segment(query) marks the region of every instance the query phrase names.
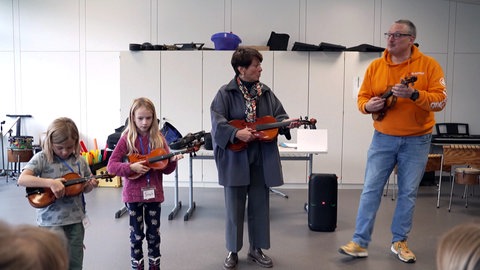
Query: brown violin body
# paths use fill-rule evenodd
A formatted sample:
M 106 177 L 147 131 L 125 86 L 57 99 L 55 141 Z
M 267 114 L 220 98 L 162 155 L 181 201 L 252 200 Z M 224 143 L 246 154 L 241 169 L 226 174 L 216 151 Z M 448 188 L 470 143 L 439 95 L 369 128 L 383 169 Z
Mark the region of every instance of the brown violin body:
M 397 97 L 393 95 L 393 93 L 391 89 L 393 87 L 388 87 L 387 91 L 380 97 L 384 99 L 385 99 L 384 107 L 380 110 L 372 113 L 372 119 L 375 121 L 382 121 L 385 116 L 388 110 L 394 106 L 396 102 L 397 98 Z M 413 75 L 406 77 L 402 79 L 400 83 L 408 87 L 410 83 L 411 84 L 413 85 L 417 80 L 417 76 Z
M 26 190 L 28 200 L 31 205 L 36 208 L 43 208 L 50 205 L 55 202 L 56 198 L 54 194 L 50 188 L 36 187 L 27 187 Z M 76 196 L 83 192 L 84 183 L 92 177 L 81 177 L 76 173 L 69 173 L 63 176 L 66 181 L 62 181 L 65 187 L 65 197 L 71 197 Z M 105 174 L 93 176 L 93 178 L 110 178 L 114 177 L 113 175 Z
M 262 130 L 261 128 L 257 127 L 257 125 L 277 123 L 276 119 L 272 116 L 266 116 L 257 118 L 256 122 L 247 122 L 243 120 L 233 120 L 229 121 L 229 124 L 239 129 L 249 128 L 255 131 L 251 134 L 253 134 L 257 140 L 266 141 L 271 141 L 278 136 L 278 128 L 272 127 L 274 128 Z M 228 146 L 232 151 L 239 151 L 247 148 L 247 142 L 239 141 L 235 143 Z
M 298 122 L 305 125 L 315 126 L 316 122 L 313 118 L 309 120 L 296 120 L 279 122 L 272 116 L 267 116 L 257 118 L 255 122 L 247 122 L 243 120 L 233 120 L 229 121 L 229 124 L 239 129 L 249 128 L 253 130 L 252 134 L 255 136 L 256 140 L 268 142 L 274 140 L 278 135 L 278 128 L 290 125 L 290 123 L 294 122 Z M 240 140 L 238 142 L 228 145 L 228 148 L 233 151 L 239 151 L 247 148 L 248 143 Z
M 169 153 L 164 149 L 162 148 L 156 148 L 158 149 L 153 149 L 150 153 L 146 155 L 136 154 L 132 154 L 128 156 L 128 160 L 130 163 L 134 163 L 138 162 L 145 161 L 144 165 L 156 170 L 160 170 L 165 168 L 168 164 L 168 158 L 172 157 L 175 154 Z
M 144 162 L 144 165 L 152 169 L 157 170 L 162 170 L 167 166 L 169 162 L 169 158 L 176 155 L 198 151 L 200 147 L 203 143 L 203 141 L 198 143 L 193 146 L 181 151 L 167 153 L 165 149 L 161 148 L 153 149 L 150 153 L 146 155 L 136 154 L 132 154 L 127 157 L 129 163 Z M 142 175 L 135 173 L 127 177 L 130 179 L 136 179 Z
M 397 97 L 393 95 L 393 93 L 391 89 L 391 87 L 390 86 L 387 90 L 387 91 L 380 97 L 385 99 L 383 108 L 380 110 L 376 112 L 372 113 L 372 119 L 376 121 L 381 121 L 385 117 L 387 110 L 394 106 L 396 102 L 397 98 Z

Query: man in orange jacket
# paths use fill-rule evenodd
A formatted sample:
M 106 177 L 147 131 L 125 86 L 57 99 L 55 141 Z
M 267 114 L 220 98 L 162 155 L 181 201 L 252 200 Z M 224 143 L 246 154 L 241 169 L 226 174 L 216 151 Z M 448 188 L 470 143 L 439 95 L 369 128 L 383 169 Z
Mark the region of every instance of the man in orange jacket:
M 359 258 L 368 256 L 367 248 L 371 240 L 376 214 L 380 204 L 384 186 L 396 164 L 398 169 L 398 197 L 391 227 L 392 237 L 391 251 L 403 262 L 412 263 L 416 261 L 416 257 L 407 245 L 407 237 L 412 227 L 412 222 L 418 188 L 428 159 L 432 130 L 435 123 L 434 112 L 442 110 L 446 106 L 447 96 L 444 75 L 442 69 L 436 60 L 423 54 L 414 44 L 416 37 L 416 27 L 410 20 L 397 20 L 385 35 L 387 47 L 382 56 L 371 63 L 367 69 L 364 80 L 359 92 L 357 103 L 359 110 L 365 114 L 372 114 L 374 133 L 368 153 L 365 176 L 364 187 L 361 196 L 357 215 L 355 232 L 351 241 L 339 249 L 340 253 Z

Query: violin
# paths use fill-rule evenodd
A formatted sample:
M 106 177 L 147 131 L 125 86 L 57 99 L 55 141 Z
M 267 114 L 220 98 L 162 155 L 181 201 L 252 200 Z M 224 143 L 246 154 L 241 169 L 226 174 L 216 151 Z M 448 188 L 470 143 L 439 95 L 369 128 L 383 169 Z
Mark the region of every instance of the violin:
M 382 121 L 385 116 L 387 111 L 395 105 L 397 98 L 397 97 L 393 95 L 393 93 L 391 89 L 393 87 L 389 87 L 385 93 L 380 97 L 384 99 L 385 99 L 384 107 L 380 110 L 372 113 L 372 119 L 376 121 Z M 417 76 L 412 75 L 406 77 L 402 79 L 400 83 L 408 87 L 411 83 L 413 87 L 413 83 L 417 81 Z
M 142 155 L 137 153 L 129 155 L 127 158 L 129 163 L 133 163 L 145 161 L 144 165 L 152 169 L 157 170 L 161 170 L 165 168 L 168 164 L 170 158 L 176 155 L 194 152 L 198 151 L 200 148 L 200 146 L 205 142 L 201 141 L 194 145 L 185 149 L 185 150 L 167 153 L 165 149 L 161 148 L 153 149 L 150 153 L 146 155 Z M 132 175 L 128 176 L 129 179 L 136 179 L 142 175 L 134 172 Z
M 274 140 L 278 135 L 278 128 L 286 126 L 293 122 L 297 122 L 301 125 L 310 126 L 310 128 L 315 129 L 316 119 L 312 118 L 309 121 L 308 119 L 302 120 L 303 119 L 279 122 L 272 116 L 267 115 L 267 116 L 257 118 L 255 122 L 247 122 L 244 120 L 233 120 L 229 121 L 229 124 L 239 129 L 249 128 L 255 131 L 251 134 L 253 134 L 256 140 L 264 141 L 268 142 Z M 240 140 L 238 142 L 232 143 L 228 145 L 228 148 L 233 151 L 239 151 L 247 148 L 248 143 Z
M 71 197 L 76 196 L 83 192 L 83 183 L 87 182 L 90 178 L 101 179 L 110 179 L 116 176 L 104 173 L 106 174 L 97 175 L 90 177 L 81 177 L 76 173 L 69 173 L 63 176 L 66 181 L 62 181 L 65 187 L 65 197 Z M 26 196 L 30 204 L 35 208 L 43 208 L 48 206 L 54 203 L 56 199 L 57 199 L 53 193 L 50 188 L 36 187 L 26 187 Z

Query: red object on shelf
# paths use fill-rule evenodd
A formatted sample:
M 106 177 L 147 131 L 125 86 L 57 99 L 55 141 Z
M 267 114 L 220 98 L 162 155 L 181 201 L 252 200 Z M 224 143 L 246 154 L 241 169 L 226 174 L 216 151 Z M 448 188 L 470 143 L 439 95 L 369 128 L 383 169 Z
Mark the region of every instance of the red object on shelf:
M 82 152 L 88 152 L 88 150 L 84 142 L 82 141 L 80 141 L 80 145 L 82 150 Z

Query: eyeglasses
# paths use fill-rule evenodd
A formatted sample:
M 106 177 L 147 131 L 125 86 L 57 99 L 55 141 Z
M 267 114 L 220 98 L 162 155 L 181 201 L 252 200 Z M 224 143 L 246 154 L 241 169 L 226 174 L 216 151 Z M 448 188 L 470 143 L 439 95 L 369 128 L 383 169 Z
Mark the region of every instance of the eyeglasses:
M 397 33 L 384 33 L 384 37 L 387 39 L 394 37 L 392 38 L 394 39 L 398 39 L 402 37 L 408 36 L 412 36 L 411 34 Z

